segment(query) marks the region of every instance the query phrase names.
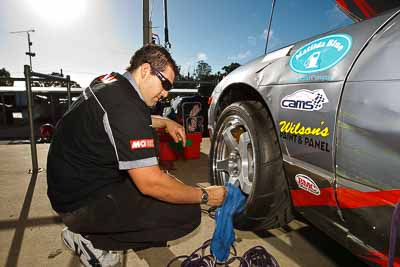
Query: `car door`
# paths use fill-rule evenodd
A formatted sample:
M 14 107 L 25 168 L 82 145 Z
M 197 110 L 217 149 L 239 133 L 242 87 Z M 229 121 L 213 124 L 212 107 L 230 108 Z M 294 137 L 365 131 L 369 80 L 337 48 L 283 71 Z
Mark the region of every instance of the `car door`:
M 285 172 L 289 182 L 294 207 L 314 224 L 319 227 L 342 243 L 346 243 L 347 228 L 339 207 L 335 193 L 336 185 L 335 166 L 336 130 L 337 112 L 342 91 L 347 73 L 367 42 L 378 28 L 390 18 L 391 14 L 387 14 L 378 17 L 310 38 L 265 56 L 265 61 L 270 63 L 259 73 L 260 85 L 259 89 L 271 111 L 275 122 L 284 160 Z M 272 60 L 274 53 L 281 53 L 277 58 Z
M 389 246 L 390 226 L 394 206 L 400 199 L 400 178 L 399 174 L 400 156 L 400 70 L 398 64 L 400 60 L 400 17 L 397 15 L 380 29 L 368 43 L 352 69 L 345 85 L 338 116 L 336 165 L 337 199 L 344 219 L 349 230 L 349 244 L 354 252 L 363 258 L 373 262 L 386 265 Z M 400 256 L 398 249 L 396 256 Z

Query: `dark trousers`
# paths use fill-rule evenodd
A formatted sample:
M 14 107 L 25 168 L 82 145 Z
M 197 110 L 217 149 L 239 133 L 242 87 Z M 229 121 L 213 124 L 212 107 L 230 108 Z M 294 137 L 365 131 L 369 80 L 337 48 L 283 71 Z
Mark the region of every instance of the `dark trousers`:
M 81 234 L 92 242 L 95 248 L 106 250 L 126 250 L 128 249 L 139 250 L 151 247 L 161 246 L 165 246 L 167 241 L 179 238 L 191 232 L 200 225 L 201 218 L 200 205 L 180 205 L 167 203 L 142 195 L 134 184 L 129 178 L 122 182 L 110 185 L 101 192 L 90 198 L 86 205 L 72 212 L 60 214 L 66 226 L 73 232 Z

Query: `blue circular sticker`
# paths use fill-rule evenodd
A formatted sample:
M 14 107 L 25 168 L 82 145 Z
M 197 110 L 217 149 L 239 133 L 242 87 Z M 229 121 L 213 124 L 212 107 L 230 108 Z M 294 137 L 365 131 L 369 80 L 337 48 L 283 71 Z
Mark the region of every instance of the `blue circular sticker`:
M 290 66 L 293 71 L 300 73 L 306 74 L 320 72 L 328 69 L 334 66 L 344 58 L 351 48 L 352 44 L 352 37 L 347 34 L 334 34 L 317 39 L 305 45 L 296 51 L 290 58 Z

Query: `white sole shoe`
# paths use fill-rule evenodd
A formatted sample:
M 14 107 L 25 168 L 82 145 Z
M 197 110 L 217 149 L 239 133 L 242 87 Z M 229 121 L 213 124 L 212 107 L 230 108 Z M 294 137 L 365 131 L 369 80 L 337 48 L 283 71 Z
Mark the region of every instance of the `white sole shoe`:
M 79 234 L 71 232 L 68 228 L 64 228 L 61 233 L 61 238 L 66 247 L 79 256 L 82 264 L 87 267 L 113 267 L 120 266 L 120 254 L 114 253 L 94 248 L 90 240 L 85 239 Z

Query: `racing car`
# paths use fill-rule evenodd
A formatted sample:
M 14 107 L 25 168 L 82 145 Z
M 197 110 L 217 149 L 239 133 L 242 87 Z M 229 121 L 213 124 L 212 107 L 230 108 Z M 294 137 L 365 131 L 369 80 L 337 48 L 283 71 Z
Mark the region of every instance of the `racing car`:
M 247 196 L 246 208 L 234 218 L 236 228 L 249 230 L 268 229 L 284 226 L 298 213 L 371 266 L 387 266 L 390 240 L 400 242 L 400 235 L 396 232 L 391 233 L 391 222 L 394 211 L 400 200 L 400 16 L 399 1 L 337 0 L 335 5 L 353 19 L 354 23 L 295 42 L 266 53 L 233 71 L 218 84 L 214 90 L 208 116 L 208 124 L 211 140 L 210 159 L 210 183 L 219 185 L 230 183 L 237 185 Z M 400 249 L 395 249 L 394 266 L 400 266 Z

